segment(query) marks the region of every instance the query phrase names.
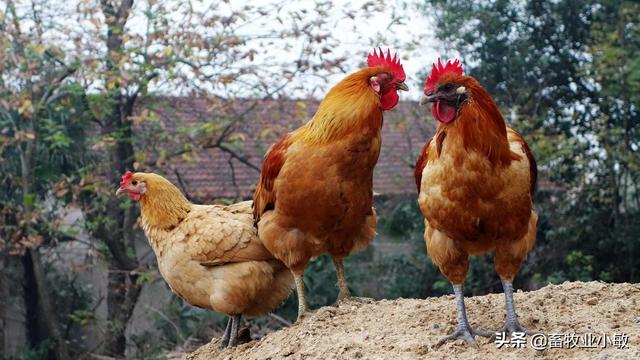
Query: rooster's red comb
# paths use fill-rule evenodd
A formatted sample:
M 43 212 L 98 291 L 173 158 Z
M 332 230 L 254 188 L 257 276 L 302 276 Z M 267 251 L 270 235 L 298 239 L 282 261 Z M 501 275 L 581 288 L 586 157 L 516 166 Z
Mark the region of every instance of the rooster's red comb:
M 131 178 L 133 174 L 131 171 L 126 171 L 124 175 L 123 175 L 121 179 L 120 184 L 121 187 L 126 185 L 126 184 Z
M 379 53 L 374 49 L 372 54 L 368 54 L 367 61 L 368 67 L 385 66 L 389 67 L 392 71 L 395 79 L 401 81 L 405 81 L 406 77 L 404 70 L 396 53 L 392 59 L 389 48 L 387 51 L 386 58 L 382 50 L 383 49 L 379 48 Z
M 444 74 L 449 73 L 454 73 L 460 75 L 463 73 L 463 68 L 458 59 L 453 60 L 455 61 L 448 60 L 443 67 L 440 57 L 438 59 L 437 67 L 435 63 L 432 66 L 432 71 L 428 78 L 425 80 L 424 91 L 425 94 L 431 93 L 434 89 L 437 82 Z

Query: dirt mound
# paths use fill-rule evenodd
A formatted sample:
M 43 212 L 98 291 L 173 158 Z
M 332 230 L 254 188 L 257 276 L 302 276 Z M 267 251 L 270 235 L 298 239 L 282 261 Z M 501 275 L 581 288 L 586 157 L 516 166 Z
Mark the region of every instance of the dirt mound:
M 486 358 L 532 358 L 537 355 L 547 359 L 576 358 L 618 358 L 640 359 L 640 284 L 611 284 L 599 282 L 568 282 L 561 285 L 550 285 L 536 291 L 515 293 L 516 306 L 523 326 L 547 335 L 536 337 L 538 351 L 534 349 L 531 336 L 527 336 L 527 342 L 519 349 L 517 340 L 498 348 L 496 343 L 479 337 L 480 349 L 471 347 L 461 341 L 450 342 L 437 349 L 432 347 L 442 337 L 455 329 L 455 305 L 453 296 L 422 299 L 373 300 L 367 299 L 346 301 L 337 307 L 322 307 L 299 324 L 270 334 L 261 339 L 222 352 L 218 351 L 218 338 L 183 358 L 189 360 L 220 359 L 380 359 L 457 358 L 467 359 Z M 466 298 L 467 310 L 471 325 L 480 329 L 498 329 L 504 322 L 504 298 L 502 293 Z

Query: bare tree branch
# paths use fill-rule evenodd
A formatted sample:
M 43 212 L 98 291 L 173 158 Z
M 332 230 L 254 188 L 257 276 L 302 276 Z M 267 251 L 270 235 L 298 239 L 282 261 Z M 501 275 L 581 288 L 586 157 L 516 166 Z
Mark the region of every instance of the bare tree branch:
M 174 169 L 174 174 L 175 174 L 181 189 L 185 196 L 189 201 L 192 201 L 192 198 L 188 191 L 186 186 L 183 180 L 181 175 L 177 169 Z
M 269 313 L 269 317 L 273 318 L 274 319 L 288 327 L 290 327 L 293 325 L 290 322 L 278 315 L 274 313 Z
M 77 70 L 74 68 L 66 68 L 65 71 L 60 74 L 51 84 L 42 96 L 40 100 L 39 105 L 50 103 L 48 100 L 51 95 L 58 89 L 60 84 L 68 77 L 73 74 Z

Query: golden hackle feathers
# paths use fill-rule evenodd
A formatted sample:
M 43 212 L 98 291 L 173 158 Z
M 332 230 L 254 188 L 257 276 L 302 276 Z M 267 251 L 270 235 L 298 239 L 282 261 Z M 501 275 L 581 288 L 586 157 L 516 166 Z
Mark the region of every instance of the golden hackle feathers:
M 292 139 L 314 144 L 321 144 L 329 142 L 341 137 L 348 133 L 365 127 L 378 128 L 382 127 L 382 112 L 380 108 L 380 95 L 371 89 L 369 79 L 379 73 L 392 70 L 385 67 L 380 66 L 362 69 L 348 76 L 332 88 L 320 104 L 315 116 L 302 127 L 292 134 Z
M 165 229 L 177 226 L 187 215 L 191 208 L 191 204 L 176 186 L 161 176 L 151 173 L 141 173 L 139 172 L 132 175 L 131 180 L 145 181 L 147 190 L 140 200 L 142 217 L 151 225 L 158 228 Z

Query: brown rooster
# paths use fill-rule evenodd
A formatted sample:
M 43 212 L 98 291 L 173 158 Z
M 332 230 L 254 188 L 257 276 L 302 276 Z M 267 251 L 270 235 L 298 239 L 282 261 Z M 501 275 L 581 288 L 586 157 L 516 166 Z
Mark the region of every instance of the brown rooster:
M 415 174 L 419 195 L 419 204 L 425 219 L 425 240 L 428 253 L 433 261 L 452 284 L 457 301 L 457 331 L 438 342 L 437 347 L 451 339 L 462 339 L 476 347 L 475 335 L 495 337 L 495 333 L 473 330 L 467 321 L 462 288 L 469 267 L 469 256 L 495 251 L 495 268 L 501 279 L 506 299 L 506 324 L 497 332 L 525 331 L 518 321 L 514 307 L 512 281 L 535 242 L 537 215 L 532 208 L 532 198 L 537 176 L 536 163 L 526 143 L 519 134 L 507 126 L 499 110 L 489 94 L 474 78 L 462 75 L 462 68 L 458 61 L 448 62 L 444 67 L 439 59 L 425 83 L 423 103 L 430 103 L 432 116 L 440 122 L 435 135 L 425 146 L 416 164 Z
M 130 198 L 140 203 L 142 227 L 157 258 L 159 271 L 172 290 L 191 305 L 220 312 L 230 317 L 220 347 L 233 346 L 238 342 L 238 326 L 242 316 L 259 316 L 269 313 L 284 301 L 292 291 L 293 279 L 289 270 L 269 253 L 260 241 L 253 223 L 251 202 L 243 202 L 228 206 L 191 204 L 176 187 L 163 177 L 152 173 L 135 173 L 127 172 L 122 178 L 116 194 L 126 193 Z
M 298 320 L 308 311 L 304 295 L 303 273 L 310 259 L 327 252 L 332 256 L 336 270 L 339 290 L 338 301 L 350 296 L 344 273 L 343 259 L 352 252 L 366 247 L 375 235 L 376 217 L 372 204 L 373 193 L 372 188 L 373 172 L 380 152 L 383 111 L 392 109 L 398 102 L 398 90 L 407 90 L 404 71 L 396 55 L 392 58 L 388 50 L 386 58 L 381 50 L 368 56 L 368 66 L 348 76 L 332 88 L 322 102 L 312 119 L 299 129 L 286 135 L 273 145 L 266 154 L 254 198 L 254 215 L 260 237 L 267 248 L 293 272 L 299 301 Z

